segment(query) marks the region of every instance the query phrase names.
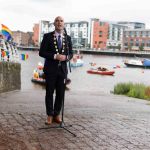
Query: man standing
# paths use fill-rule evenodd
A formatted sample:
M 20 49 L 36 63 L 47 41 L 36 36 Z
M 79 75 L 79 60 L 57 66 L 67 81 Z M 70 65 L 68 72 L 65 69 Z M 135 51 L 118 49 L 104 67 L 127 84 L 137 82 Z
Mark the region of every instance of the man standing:
M 68 70 L 67 67 L 67 61 L 69 61 L 73 56 L 72 48 L 71 37 L 67 35 L 64 32 L 64 20 L 61 16 L 57 16 L 54 21 L 55 31 L 45 34 L 44 35 L 42 42 L 40 47 L 39 56 L 45 58 L 45 62 L 43 72 L 44 70 L 46 81 L 46 92 L 45 101 L 47 117 L 45 124 L 50 125 L 53 121 L 57 123 L 61 123 L 62 119 L 61 121 L 60 113 L 62 106 L 62 101 L 64 97 L 65 88 L 65 84 L 67 77 Z M 54 90 L 56 94 L 55 97 L 55 101 L 53 100 Z

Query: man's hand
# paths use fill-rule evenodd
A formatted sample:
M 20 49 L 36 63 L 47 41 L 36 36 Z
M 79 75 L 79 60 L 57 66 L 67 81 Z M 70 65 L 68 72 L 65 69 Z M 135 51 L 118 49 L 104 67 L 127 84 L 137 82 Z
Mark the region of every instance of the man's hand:
M 61 61 L 65 61 L 66 59 L 66 55 L 57 54 L 56 57 L 57 60 Z

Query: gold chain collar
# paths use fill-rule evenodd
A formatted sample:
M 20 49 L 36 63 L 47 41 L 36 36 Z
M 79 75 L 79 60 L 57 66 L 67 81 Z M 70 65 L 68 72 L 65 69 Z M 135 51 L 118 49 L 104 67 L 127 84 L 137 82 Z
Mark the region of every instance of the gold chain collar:
M 59 52 L 57 44 L 57 39 L 55 33 L 53 35 L 54 40 L 54 44 L 56 51 L 57 54 L 59 54 Z M 63 34 L 62 39 L 62 53 L 64 53 L 65 43 L 65 36 Z

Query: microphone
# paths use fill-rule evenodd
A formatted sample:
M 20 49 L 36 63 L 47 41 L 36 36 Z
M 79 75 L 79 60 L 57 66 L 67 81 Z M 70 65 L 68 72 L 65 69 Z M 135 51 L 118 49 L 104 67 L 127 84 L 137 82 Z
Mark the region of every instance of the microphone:
M 65 35 L 67 35 L 67 32 L 65 27 L 64 30 Z

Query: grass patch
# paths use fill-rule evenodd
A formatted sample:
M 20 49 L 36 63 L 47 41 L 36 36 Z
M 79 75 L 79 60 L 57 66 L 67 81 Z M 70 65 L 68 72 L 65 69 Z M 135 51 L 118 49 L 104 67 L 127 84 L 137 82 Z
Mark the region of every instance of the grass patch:
M 147 86 L 143 84 L 140 84 L 136 83 L 138 84 L 134 84 L 130 82 L 128 83 L 118 83 L 118 84 L 114 86 L 114 90 L 113 93 L 116 94 L 125 95 L 127 96 L 141 99 L 150 100 L 150 86 Z

